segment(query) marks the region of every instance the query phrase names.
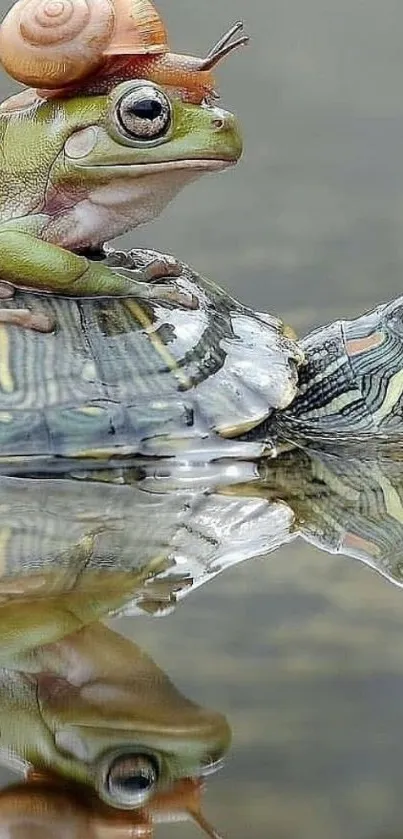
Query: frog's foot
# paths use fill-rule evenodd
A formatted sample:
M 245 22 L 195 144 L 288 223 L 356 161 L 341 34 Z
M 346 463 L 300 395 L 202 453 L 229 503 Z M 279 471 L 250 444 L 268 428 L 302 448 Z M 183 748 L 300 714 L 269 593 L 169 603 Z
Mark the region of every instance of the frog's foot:
M 179 277 L 182 272 L 182 265 L 175 257 L 153 251 L 138 249 L 133 249 L 130 251 L 119 251 L 108 247 L 104 247 L 103 252 L 106 263 L 109 267 L 122 270 L 126 269 L 134 273 L 140 281 L 147 283 L 170 278 Z
M 28 309 L 14 309 L 0 308 L 0 324 L 8 324 L 17 326 L 43 333 L 50 333 L 54 331 L 56 325 L 53 318 L 40 311 L 32 311 Z
M 148 285 L 146 285 L 147 292 L 143 299 L 148 299 L 170 304 L 170 305 L 193 310 L 198 309 L 198 300 L 194 295 L 180 290 L 175 282 L 159 283 L 160 280 L 180 277 L 182 273 L 182 266 L 180 262 L 173 257 L 168 255 L 160 255 L 155 258 L 144 268 L 144 272 Z
M 196 296 L 181 289 L 174 280 L 181 276 L 183 271 L 183 266 L 175 257 L 152 251 L 137 249 L 128 252 L 111 250 L 107 249 L 105 253 L 107 265 L 122 274 L 131 281 L 133 292 L 129 295 L 135 298 L 192 310 L 199 308 Z

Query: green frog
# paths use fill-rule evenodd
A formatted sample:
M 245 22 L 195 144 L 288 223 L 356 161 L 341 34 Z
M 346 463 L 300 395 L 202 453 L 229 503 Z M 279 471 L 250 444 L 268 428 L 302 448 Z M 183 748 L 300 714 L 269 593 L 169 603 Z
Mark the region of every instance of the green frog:
M 0 175 L 0 277 L 13 286 L 76 296 L 116 296 L 165 297 L 162 289 L 146 281 L 160 275 L 161 266 L 151 266 L 151 273 L 116 271 L 77 252 L 93 248 L 155 217 L 180 189 L 204 173 L 223 169 L 237 161 L 241 153 L 241 140 L 234 117 L 216 108 L 194 105 L 171 97 L 153 83 L 134 81 L 119 84 L 109 96 L 79 96 L 68 99 L 39 100 L 23 93 L 0 107 L 0 144 L 2 155 Z
M 179 83 L 165 53 L 153 62 L 169 69 L 157 73 L 148 54 L 145 61 L 123 65 L 121 56 L 112 56 L 109 46 L 107 65 L 72 87 L 48 91 L 28 88 L 0 105 L 0 297 L 12 297 L 14 287 L 71 296 L 123 296 L 169 300 L 173 297 L 165 278 L 179 273 L 174 259 L 156 263 L 129 275 L 124 269 L 113 270 L 94 257 L 104 243 L 156 217 L 182 188 L 204 174 L 224 170 L 238 161 L 243 150 L 240 132 L 235 116 L 215 106 L 209 89 L 205 98 L 185 96 L 186 77 Z M 0 30 L 0 58 L 17 79 L 27 60 L 13 41 L 14 30 L 26 33 L 32 9 L 24 0 L 14 6 Z M 37 13 L 50 13 L 44 28 L 49 44 L 49 26 L 55 25 L 66 4 L 42 0 Z M 240 25 L 236 25 L 220 42 L 202 66 L 212 65 L 241 41 L 227 44 Z M 23 325 L 46 331 L 46 323 L 28 319 Z M 85 29 L 77 27 L 78 46 L 84 52 Z M 11 43 L 16 68 L 13 72 L 5 55 Z M 9 322 L 14 314 L 8 310 L 0 318 Z M 30 77 L 38 82 L 43 70 Z M 50 64 L 45 54 L 43 66 Z M 42 88 L 52 81 L 45 78 Z M 63 55 L 63 68 L 69 64 Z M 22 316 L 15 312 L 17 324 Z
M 60 596 L 46 601 L 26 598 L 13 606 L 16 623 L 10 626 L 8 607 L 3 604 L 0 608 L 0 762 L 25 772 L 27 780 L 39 773 L 86 786 L 110 807 L 128 811 L 143 806 L 157 793 L 168 790 L 181 780 L 210 773 L 227 752 L 231 737 L 228 723 L 222 714 L 202 707 L 183 696 L 166 675 L 140 647 L 99 622 L 92 622 L 92 609 L 86 610 L 82 597 L 80 615 L 74 616 L 74 598 Z M 75 624 L 76 631 L 68 632 Z

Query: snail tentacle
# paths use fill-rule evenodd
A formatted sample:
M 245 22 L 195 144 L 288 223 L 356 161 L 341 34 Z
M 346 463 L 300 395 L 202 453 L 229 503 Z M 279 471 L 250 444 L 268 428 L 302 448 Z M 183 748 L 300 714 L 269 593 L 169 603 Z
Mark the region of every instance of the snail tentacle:
M 200 61 L 200 70 L 211 70 L 225 57 L 234 50 L 247 45 L 249 42 L 249 36 L 244 35 L 234 40 L 232 40 L 237 33 L 243 30 L 244 25 L 242 21 L 238 21 L 226 32 L 212 48 L 207 55 L 206 58 Z

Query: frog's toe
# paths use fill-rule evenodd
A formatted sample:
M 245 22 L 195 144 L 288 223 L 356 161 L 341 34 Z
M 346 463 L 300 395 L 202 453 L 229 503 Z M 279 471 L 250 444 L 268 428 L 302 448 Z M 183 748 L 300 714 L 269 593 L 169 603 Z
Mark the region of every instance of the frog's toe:
M 181 291 L 173 285 L 167 283 L 159 285 L 153 283 L 148 299 L 154 300 L 161 303 L 188 310 L 198 310 L 199 304 L 197 297 L 189 292 Z
M 145 275 L 147 282 L 154 282 L 169 277 L 177 277 L 181 275 L 182 271 L 181 263 L 173 257 L 168 255 L 162 255 L 154 259 L 148 264 L 144 270 Z
M 199 302 L 196 296 L 188 292 L 179 290 L 174 283 L 154 284 L 138 281 L 132 281 L 132 292 L 129 296 L 138 300 L 143 300 L 184 309 L 189 310 L 196 310 L 199 306 Z
M 152 282 L 169 277 L 179 277 L 183 272 L 183 265 L 174 256 L 149 249 L 133 249 L 123 255 L 127 259 L 123 264 L 124 267 L 134 269 L 141 271 L 146 282 Z M 122 266 L 122 254 L 116 251 L 114 252 L 109 251 L 107 258 L 110 265 L 110 259 L 118 257 L 118 267 Z M 130 259 L 130 264 L 127 263 Z
M 120 273 L 123 269 L 132 272 L 132 278 L 146 283 L 151 283 L 170 278 L 182 276 L 183 270 L 183 265 L 173 256 L 148 249 L 134 249 L 126 252 L 104 247 L 105 259 L 105 264 L 109 267 L 119 269 Z
M 15 287 L 10 284 L 9 283 L 0 281 L 0 299 L 11 299 L 15 294 Z
M 54 331 L 56 324 L 53 318 L 40 311 L 32 311 L 28 309 L 16 309 L 0 308 L 0 323 L 13 325 L 43 333 L 50 333 Z

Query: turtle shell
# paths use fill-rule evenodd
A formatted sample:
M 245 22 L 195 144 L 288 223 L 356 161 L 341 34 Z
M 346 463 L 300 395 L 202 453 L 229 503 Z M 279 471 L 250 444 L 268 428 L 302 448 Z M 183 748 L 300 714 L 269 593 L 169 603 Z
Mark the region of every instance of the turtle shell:
M 293 400 L 297 385 L 297 368 L 303 356 L 295 342 L 285 336 L 280 320 L 255 313 L 184 265 L 181 276 L 164 281 L 177 296 L 178 303 L 131 299 L 80 300 L 18 292 L 12 300 L 2 301 L 2 308 L 34 308 L 56 322 L 54 333 L 44 334 L 5 323 L 0 326 L 0 474 L 66 471 L 72 463 L 92 464 L 125 462 L 134 455 L 177 455 L 180 451 L 194 452 L 199 459 L 227 456 L 259 457 L 265 443 L 229 441 L 264 420 L 276 408 L 284 408 Z M 107 259 L 112 266 L 139 267 L 162 255 L 147 250 L 128 255 L 113 253 Z

